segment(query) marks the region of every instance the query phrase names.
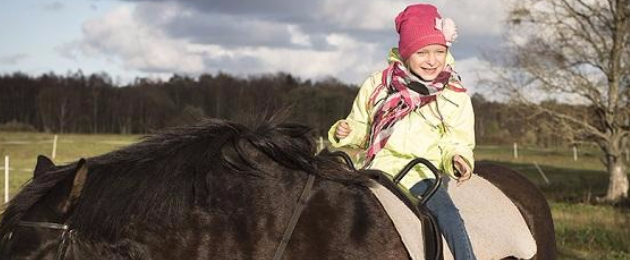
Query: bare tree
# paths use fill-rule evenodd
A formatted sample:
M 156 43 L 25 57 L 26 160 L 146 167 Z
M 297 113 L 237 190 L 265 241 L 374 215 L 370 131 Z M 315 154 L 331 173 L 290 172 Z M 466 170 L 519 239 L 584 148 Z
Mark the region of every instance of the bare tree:
M 622 155 L 623 150 L 628 144 L 630 135 L 630 0 L 522 0 L 512 7 L 509 19 L 509 28 L 507 36 L 510 43 L 504 59 L 497 68 L 499 78 L 493 82 L 509 92 L 515 102 L 528 105 L 533 115 L 542 114 L 553 117 L 564 125 L 563 129 L 572 129 L 565 133 L 567 138 L 578 141 L 583 140 L 596 143 L 605 154 L 603 161 L 609 173 L 609 186 L 604 201 L 616 202 L 628 197 L 629 184 Z M 552 107 L 540 105 L 540 101 L 551 98 L 567 103 L 579 103 L 589 108 L 587 115 L 557 110 Z

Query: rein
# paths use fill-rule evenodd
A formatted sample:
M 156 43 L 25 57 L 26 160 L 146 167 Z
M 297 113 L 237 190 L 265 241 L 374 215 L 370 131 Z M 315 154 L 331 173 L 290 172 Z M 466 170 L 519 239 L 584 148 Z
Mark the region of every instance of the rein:
M 280 260 L 289 242 L 293 232 L 302 213 L 310 196 L 311 191 L 315 180 L 315 175 L 309 175 L 306 185 L 304 187 L 290 221 L 284 233 L 281 241 L 275 253 L 273 260 Z
M 63 260 L 75 230 L 69 229 L 69 226 L 66 224 L 62 224 L 50 222 L 38 222 L 24 221 L 20 221 L 16 227 L 24 227 L 44 229 L 57 230 L 61 230 L 62 232 L 59 245 L 55 254 L 54 260 Z M 5 250 L 5 243 L 9 243 L 13 236 L 13 232 L 10 232 L 3 240 L 0 249 Z M 0 252 L 0 255 L 6 252 Z

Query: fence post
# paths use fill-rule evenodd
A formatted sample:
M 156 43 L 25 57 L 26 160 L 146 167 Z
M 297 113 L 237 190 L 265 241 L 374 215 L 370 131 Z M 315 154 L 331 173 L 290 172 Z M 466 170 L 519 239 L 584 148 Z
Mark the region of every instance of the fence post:
M 5 180 L 5 188 L 4 186 L 5 192 L 4 201 L 6 204 L 9 200 L 9 156 L 5 156 L 5 176 L 4 174 Z
M 578 160 L 578 156 L 577 145 L 573 145 L 573 160 L 576 161 Z
M 54 160 L 56 156 L 57 144 L 58 139 L 58 135 L 54 135 L 53 143 L 52 154 L 51 156 L 53 160 Z
M 517 159 L 518 157 L 518 146 L 516 142 L 513 145 L 513 155 L 514 159 Z
M 546 184 L 549 185 L 550 183 L 550 182 L 543 170 L 541 169 L 537 163 L 537 162 L 533 161 L 535 162 L 533 162 L 540 175 L 541 175 Z

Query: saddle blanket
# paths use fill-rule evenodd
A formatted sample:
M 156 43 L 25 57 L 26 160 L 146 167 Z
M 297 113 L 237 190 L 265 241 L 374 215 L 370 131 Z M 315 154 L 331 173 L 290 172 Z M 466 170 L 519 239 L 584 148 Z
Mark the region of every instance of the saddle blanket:
M 446 177 L 443 184 L 459 210 L 470 237 L 476 258 L 482 260 L 490 260 L 501 259 L 512 256 L 518 259 L 532 259 L 536 253 L 536 243 L 525 221 L 517 207 L 494 185 L 480 176 L 473 174 L 472 178 L 465 183 L 458 187 L 454 183 L 450 184 Z M 386 188 L 376 183 L 371 189 L 389 215 L 412 259 L 417 260 L 425 260 L 421 223 L 411 210 L 391 192 Z M 443 238 L 444 260 L 453 260 L 453 256 Z

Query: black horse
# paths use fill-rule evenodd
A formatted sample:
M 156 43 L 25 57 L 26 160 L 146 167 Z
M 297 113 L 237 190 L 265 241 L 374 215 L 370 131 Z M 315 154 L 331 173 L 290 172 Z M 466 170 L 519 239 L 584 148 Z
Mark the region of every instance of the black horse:
M 1 259 L 287 259 L 410 259 L 391 222 L 368 188 L 371 182 L 361 171 L 352 171 L 330 156 L 315 156 L 315 147 L 307 127 L 298 125 L 265 123 L 251 127 L 219 120 L 210 120 L 197 126 L 176 128 L 117 151 L 63 166 L 56 166 L 47 158 L 40 156 L 32 179 L 9 204 L 0 223 L 0 235 L 3 239 L 0 254 Z M 544 198 L 533 188 L 516 203 L 530 226 L 539 246 L 537 259 L 555 259 L 555 243 L 549 209 Z M 522 195 L 509 184 L 506 189 Z M 296 225 L 292 232 L 288 232 L 290 225 Z

